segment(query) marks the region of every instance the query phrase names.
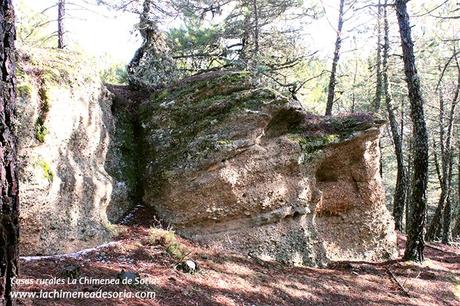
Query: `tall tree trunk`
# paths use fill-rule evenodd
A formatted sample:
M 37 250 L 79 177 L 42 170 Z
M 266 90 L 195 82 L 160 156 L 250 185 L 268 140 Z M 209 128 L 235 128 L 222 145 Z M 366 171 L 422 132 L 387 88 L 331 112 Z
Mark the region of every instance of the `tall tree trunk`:
M 411 136 L 408 140 L 408 146 L 407 169 L 407 173 L 408 183 L 406 186 L 406 199 L 405 203 L 406 209 L 406 218 L 405 229 L 406 235 L 407 235 L 410 229 L 412 215 L 413 211 L 411 202 L 412 194 L 412 187 L 414 182 L 413 171 L 413 141 Z
M 442 243 L 446 244 L 450 244 L 452 240 L 452 233 L 451 228 L 452 214 L 451 201 L 449 196 L 446 201 L 446 207 L 444 208 L 443 225 L 443 230 Z
M 394 196 L 393 205 L 393 214 L 395 222 L 395 229 L 402 232 L 403 228 L 404 209 L 406 198 L 406 191 L 407 177 L 404 165 L 403 144 L 398 122 L 393 108 L 389 85 L 388 66 L 388 62 L 390 45 L 389 34 L 389 28 L 387 8 L 387 0 L 385 0 L 384 5 L 383 17 L 384 29 L 383 61 L 382 65 L 383 71 L 382 70 L 383 78 L 383 91 L 385 99 L 385 103 L 388 115 L 397 163 L 397 176 Z M 379 0 L 379 5 L 381 4 Z
M 257 64 L 257 59 L 259 52 L 259 12 L 257 0 L 253 0 L 253 7 L 254 13 L 253 11 L 254 17 L 254 62 L 256 66 Z
M 240 59 L 247 67 L 247 64 L 251 56 L 250 55 L 250 50 L 251 24 L 250 15 L 244 15 L 243 26 L 243 31 L 241 39 L 241 42 L 242 46 L 240 52 Z
M 447 171 L 447 180 L 448 196 L 445 209 L 444 207 L 443 224 L 443 231 L 442 242 L 449 245 L 452 240 L 452 233 L 451 229 L 452 217 L 452 209 L 450 193 L 451 189 L 453 172 L 453 156 L 452 141 L 454 138 L 454 124 L 455 120 L 456 108 L 460 95 L 460 64 L 458 60 L 456 49 L 454 47 L 454 56 L 457 68 L 457 84 L 451 104 L 451 108 L 449 113 L 448 124 L 447 137 L 445 149 L 446 150 L 444 158 L 448 168 Z
M 17 275 L 18 271 L 18 250 L 17 246 L 19 234 L 18 219 L 19 214 L 18 183 L 16 165 L 16 139 L 13 133 L 12 128 L 14 120 L 16 93 L 15 80 L 15 48 L 14 44 L 15 38 L 15 17 L 13 5 L 11 0 L 0 0 L 0 74 L 0 173 L 0 276 L 0 300 L 3 300 L 3 305 L 12 305 L 15 303 L 11 298 L 10 294 L 12 290 L 11 279 Z
M 445 108 L 444 98 L 441 89 L 439 89 L 439 136 L 439 142 L 440 154 L 441 158 L 438 157 L 436 143 L 433 136 L 433 150 L 434 160 L 436 171 L 441 189 L 441 195 L 440 195 L 436 209 L 429 227 L 425 236 L 425 240 L 432 241 L 439 237 L 438 233 L 440 233 L 441 225 L 441 220 L 443 213 L 445 203 L 449 193 L 447 186 L 447 170 L 445 162 L 445 128 L 444 124 Z
M 331 115 L 335 97 L 335 88 L 337 80 L 337 68 L 340 57 L 340 51 L 342 43 L 342 32 L 344 21 L 344 4 L 345 0 L 340 0 L 339 14 L 337 31 L 337 35 L 336 39 L 332 65 L 331 72 L 328 89 L 328 93 L 326 109 L 325 116 Z
M 413 209 L 410 228 L 408 233 L 404 258 L 406 260 L 423 261 L 424 257 L 423 253 L 425 244 L 424 235 L 427 201 L 426 196 L 426 192 L 428 180 L 428 137 L 424 113 L 423 101 L 420 83 L 415 63 L 414 47 L 412 39 L 408 12 L 407 11 L 407 0 L 396 0 L 395 3 L 401 41 L 405 71 L 411 109 L 411 116 L 413 124 L 414 152 L 414 160 L 413 164 L 414 174 L 414 185 L 413 185 L 411 202 Z
M 357 52 L 355 52 L 354 68 L 353 77 L 353 85 L 352 98 L 351 113 L 354 113 L 356 108 L 356 86 L 357 82 L 358 66 L 358 56 Z M 356 39 L 354 39 L 354 43 L 356 51 L 357 50 L 358 48 L 356 43 Z
M 379 0 L 378 3 L 377 29 L 377 44 L 376 67 L 376 91 L 374 105 L 374 112 L 378 112 L 380 111 L 382 95 L 383 80 L 382 79 L 382 62 L 381 29 L 381 25 L 382 9 L 381 0 Z M 386 5 L 385 8 L 386 10 Z
M 460 217 L 458 214 L 457 217 L 456 223 L 453 229 L 452 230 L 452 237 L 455 238 L 459 236 L 460 236 Z
M 460 143 L 459 141 L 457 146 L 458 148 L 458 152 L 457 171 L 457 204 L 459 208 L 460 206 Z M 452 237 L 454 237 L 454 238 L 460 235 L 460 212 L 457 212 L 457 219 L 454 227 L 452 230 Z
M 65 0 L 59 0 L 58 5 L 58 17 L 57 21 L 58 25 L 58 48 L 62 50 L 65 46 L 64 39 L 65 31 L 64 27 L 65 9 Z

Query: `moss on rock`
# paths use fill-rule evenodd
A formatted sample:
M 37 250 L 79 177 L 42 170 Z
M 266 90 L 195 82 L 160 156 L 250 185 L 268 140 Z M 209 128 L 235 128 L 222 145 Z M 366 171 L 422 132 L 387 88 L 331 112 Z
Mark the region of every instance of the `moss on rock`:
M 289 134 L 288 138 L 298 143 L 302 149 L 303 152 L 309 154 L 323 149 L 329 145 L 340 142 L 342 138 L 337 134 L 332 134 L 316 136 L 303 136 L 299 134 Z
M 136 146 L 133 142 L 135 138 L 135 130 L 133 122 L 133 116 L 130 112 L 122 111 L 120 112 L 116 112 L 116 124 L 115 135 L 117 146 L 120 151 L 122 158 L 116 173 L 113 173 L 117 180 L 126 182 L 128 189 L 134 192 L 136 190 L 138 182 L 138 171 L 136 159 L 139 158 L 139 153 Z
M 30 98 L 32 94 L 33 89 L 33 85 L 30 83 L 22 83 L 18 85 L 17 89 L 19 96 L 26 98 Z
M 44 143 L 45 141 L 45 139 L 49 132 L 43 120 L 40 117 L 36 119 L 35 126 L 35 137 L 40 143 Z
M 52 182 L 54 178 L 54 172 L 51 168 L 50 164 L 46 161 L 42 159 L 41 159 L 36 163 L 37 167 L 38 167 L 42 170 L 44 178 L 45 178 L 50 182 Z

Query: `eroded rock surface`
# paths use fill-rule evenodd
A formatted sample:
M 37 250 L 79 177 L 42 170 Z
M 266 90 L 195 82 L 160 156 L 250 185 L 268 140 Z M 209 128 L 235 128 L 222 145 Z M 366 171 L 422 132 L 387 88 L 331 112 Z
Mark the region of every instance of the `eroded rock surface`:
M 63 51 L 41 50 L 30 50 L 27 54 L 21 52 L 18 73 L 18 121 L 16 125 L 18 144 L 21 214 L 21 239 L 20 250 L 22 255 L 49 255 L 74 251 L 90 247 L 110 239 L 112 232 L 112 227 L 109 221 L 118 219 L 132 204 L 129 198 L 130 183 L 124 170 L 126 161 L 121 158 L 122 139 L 115 128 L 116 119 L 111 115 L 112 98 L 102 84 L 93 63 L 77 54 Z
M 74 61 L 74 55 L 56 53 L 51 67 L 35 59 L 25 58 L 21 59 L 17 133 L 19 137 L 19 151 L 22 215 L 21 251 L 23 255 L 55 254 L 74 251 L 101 243 L 111 237 L 112 225 L 141 199 L 153 208 L 162 221 L 170 224 L 183 235 L 200 242 L 262 258 L 273 259 L 290 264 L 321 266 L 331 260 L 382 260 L 392 257 L 396 251 L 396 238 L 391 217 L 384 204 L 384 195 L 379 174 L 379 156 L 378 141 L 382 122 L 367 114 L 323 118 L 306 113 L 299 103 L 257 82 L 246 72 L 216 72 L 189 78 L 147 98 L 138 92 L 131 92 L 132 96 L 126 96 L 126 89 L 110 88 L 115 94 L 115 100 L 102 85 L 90 63 Z
M 233 72 L 212 74 L 192 78 L 153 96 L 140 107 L 140 115 L 143 131 L 143 151 L 146 167 L 143 179 L 144 202 L 153 207 L 161 218 L 172 225 L 184 235 L 196 240 L 264 258 L 274 259 L 291 264 L 322 265 L 328 261 L 337 259 L 378 260 L 391 258 L 396 253 L 396 238 L 391 217 L 385 206 L 383 189 L 378 169 L 379 159 L 378 141 L 382 122 L 366 114 L 322 118 L 305 113 L 298 101 L 291 100 L 271 89 L 255 85 L 248 73 Z

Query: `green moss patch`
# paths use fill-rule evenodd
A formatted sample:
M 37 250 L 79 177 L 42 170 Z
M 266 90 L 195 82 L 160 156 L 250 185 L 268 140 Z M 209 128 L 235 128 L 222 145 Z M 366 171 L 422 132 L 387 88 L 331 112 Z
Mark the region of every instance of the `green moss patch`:
M 135 132 L 134 119 L 132 114 L 126 111 L 121 111 L 116 113 L 116 126 L 115 135 L 117 146 L 121 153 L 123 158 L 117 170 L 119 173 L 114 175 L 116 178 L 127 183 L 128 189 L 132 191 L 136 190 L 138 181 L 138 172 L 136 160 L 139 158 L 140 153 L 135 143 Z
M 297 134 L 289 134 L 288 137 L 289 139 L 298 143 L 302 149 L 303 152 L 309 154 L 323 149 L 327 146 L 341 141 L 341 137 L 337 134 L 333 134 L 320 136 L 312 136 L 308 137 Z
M 26 98 L 30 98 L 32 94 L 34 86 L 31 78 L 18 64 L 17 71 L 17 92 L 19 96 L 19 97 Z
M 51 99 L 49 94 L 49 90 L 47 89 L 46 85 L 43 85 L 39 90 L 39 95 L 41 102 L 40 110 L 42 114 L 45 114 L 49 112 L 51 105 Z
M 44 160 L 39 160 L 36 164 L 42 171 L 44 178 L 45 178 L 50 182 L 52 182 L 54 178 L 54 173 L 49 163 Z
M 80 53 L 63 50 L 32 48 L 25 50 L 18 50 L 19 59 L 17 68 L 18 84 L 18 90 L 19 96 L 26 98 L 30 98 L 35 87 L 40 104 L 37 118 L 33 127 L 35 137 L 40 143 L 44 143 L 50 130 L 46 126 L 47 116 L 51 108 L 52 94 L 52 88 L 70 88 L 80 86 L 86 83 L 97 83 L 99 80 L 95 61 Z
M 20 83 L 17 88 L 17 91 L 20 97 L 29 98 L 31 97 L 33 89 L 33 87 L 31 83 Z
M 382 124 L 386 122 L 380 118 L 373 114 L 362 113 L 364 114 L 355 114 L 344 116 L 339 116 L 330 118 L 328 122 L 330 128 L 339 133 L 343 135 L 365 130 Z
M 233 136 L 235 129 L 227 129 L 234 124 L 233 120 L 248 120 L 243 124 L 251 124 L 252 120 L 250 113 L 262 116 L 272 108 L 276 108 L 288 103 L 289 99 L 269 88 L 254 85 L 250 74 L 244 71 L 206 75 L 201 75 L 184 80 L 180 83 L 151 95 L 150 100 L 142 104 L 139 108 L 139 118 L 146 133 L 144 140 L 142 156 L 149 163 L 147 171 L 153 171 L 147 175 L 155 179 L 155 184 L 149 185 L 149 193 L 161 192 L 163 183 L 168 180 L 168 174 L 178 166 L 183 167 L 195 167 L 210 160 L 224 148 L 226 150 L 233 145 Z
M 42 118 L 38 117 L 35 123 L 35 137 L 40 143 L 44 143 L 45 141 L 45 139 L 49 132 L 42 119 Z
M 46 82 L 43 82 L 42 86 L 39 88 L 38 93 L 40 100 L 40 105 L 39 114 L 35 124 L 35 137 L 40 143 L 44 143 L 45 139 L 49 132 L 48 128 L 45 125 L 46 120 L 51 107 L 51 100 L 49 90 L 46 85 Z

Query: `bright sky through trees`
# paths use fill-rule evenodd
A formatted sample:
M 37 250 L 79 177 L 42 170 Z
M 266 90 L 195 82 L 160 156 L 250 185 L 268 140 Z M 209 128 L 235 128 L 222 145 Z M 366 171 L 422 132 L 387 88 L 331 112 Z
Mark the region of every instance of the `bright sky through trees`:
M 140 45 L 140 39 L 134 29 L 138 19 L 137 15 L 132 14 L 109 11 L 103 6 L 89 6 L 84 3 L 96 1 L 82 1 L 76 0 L 71 3 L 81 4 L 92 10 L 86 10 L 68 4 L 69 17 L 66 21 L 66 27 L 68 31 L 67 40 L 71 45 L 76 45 L 88 53 L 95 56 L 105 56 L 110 53 L 111 60 L 127 63 L 132 57 L 135 51 Z M 325 16 L 305 26 L 304 31 L 304 40 L 308 50 L 319 50 L 318 55 L 324 58 L 329 58 L 332 54 L 335 37 L 335 29 L 338 11 L 338 1 L 332 0 L 320 0 L 316 2 L 327 12 Z M 375 27 L 375 15 L 370 7 L 359 11 L 359 13 L 348 19 L 344 27 L 345 37 L 343 55 L 346 58 L 350 52 L 357 49 L 361 53 L 372 52 L 375 46 L 374 37 L 366 37 L 366 39 L 355 39 L 348 34 L 350 30 L 356 35 L 360 35 L 360 31 L 367 27 Z M 28 7 L 40 12 L 56 3 L 56 0 L 13 0 L 15 6 Z M 437 6 L 442 1 L 422 0 L 411 5 L 415 16 Z M 57 7 L 45 11 L 51 21 L 57 18 Z M 178 26 L 174 21 L 169 24 L 161 24 L 162 28 Z M 355 45 L 356 40 L 366 42 L 359 46 Z M 423 26 L 419 26 L 417 30 L 423 30 Z M 54 27 L 54 22 L 49 26 Z
M 68 31 L 67 38 L 70 44 L 75 44 L 85 51 L 96 56 L 103 56 L 109 54 L 113 60 L 127 62 L 131 59 L 136 49 L 140 43 L 138 38 L 134 35 L 133 30 L 138 18 L 133 14 L 124 14 L 111 12 L 101 6 L 93 6 L 89 7 L 91 11 L 75 7 L 69 6 L 68 12 L 70 16 L 66 21 L 66 27 Z M 15 5 L 24 5 L 32 8 L 38 12 L 40 12 L 58 2 L 54 0 L 14 0 Z M 57 8 L 53 8 L 45 12 L 52 20 L 56 19 L 57 13 Z
M 133 14 L 111 12 L 101 6 L 91 6 L 91 11 L 80 9 L 76 7 L 69 6 L 69 13 L 71 17 L 67 20 L 66 27 L 69 32 L 66 39 L 72 44 L 76 44 L 84 50 L 89 53 L 96 56 L 103 56 L 110 53 L 114 60 L 128 62 L 132 57 L 135 51 L 140 44 L 139 38 L 135 34 L 133 29 L 139 18 Z M 310 44 L 321 50 L 325 55 L 330 53 L 331 43 L 334 39 L 334 31 L 325 18 L 315 23 L 306 30 L 309 34 L 306 38 Z M 56 0 L 14 0 L 16 6 L 26 6 L 40 12 L 56 3 Z M 333 10 L 332 6 L 328 4 L 326 8 L 328 11 L 328 18 L 334 21 L 336 13 Z M 51 19 L 55 19 L 57 14 L 57 9 L 53 8 L 45 12 Z M 163 27 L 173 26 L 174 24 L 169 25 L 163 25 Z

